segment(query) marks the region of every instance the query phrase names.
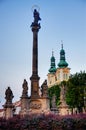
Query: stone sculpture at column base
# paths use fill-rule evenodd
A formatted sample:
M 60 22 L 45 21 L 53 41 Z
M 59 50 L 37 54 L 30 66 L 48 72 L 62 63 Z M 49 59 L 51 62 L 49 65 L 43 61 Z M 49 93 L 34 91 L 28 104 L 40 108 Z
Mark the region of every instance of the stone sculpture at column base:
M 13 118 L 13 110 L 14 106 L 12 102 L 13 97 L 14 97 L 11 89 L 9 88 L 11 87 L 8 87 L 5 92 L 5 96 L 6 102 L 4 106 L 3 104 L 4 110 L 4 117 L 7 119 L 11 118 L 12 116 Z
M 51 108 L 51 112 L 54 114 L 58 114 L 58 110 L 56 104 L 56 96 L 54 94 L 52 97 L 51 106 L 52 104 Z
M 29 114 L 41 114 L 45 113 L 45 114 L 49 113 L 50 109 L 49 103 L 49 99 L 48 98 L 44 98 L 40 97 L 39 99 L 31 99 L 30 101 Z
M 7 120 L 8 119 L 13 117 L 13 113 L 14 105 L 12 104 L 5 104 L 7 105 L 3 105 L 4 109 L 4 116 Z
M 26 98 L 24 97 L 25 98 L 21 97 L 21 109 L 19 113 L 21 115 L 24 117 L 26 115 L 28 115 L 29 105 L 29 98 L 27 96 Z
M 69 109 L 68 105 L 61 105 L 58 107 L 59 115 L 69 115 Z
M 21 108 L 20 115 L 24 116 L 28 114 L 29 104 L 28 90 L 28 84 L 25 78 L 24 81 L 22 85 L 23 91 L 22 90 L 21 103 Z
M 50 112 L 50 101 L 48 95 L 48 90 L 47 81 L 45 80 L 41 86 L 41 95 L 40 96 L 36 98 L 32 98 L 30 99 L 30 103 L 29 108 L 30 106 L 29 110 L 29 113 L 32 114 L 41 114 L 45 113 L 46 114 Z
M 59 115 L 68 115 L 69 113 L 69 107 L 66 102 L 66 97 L 65 99 L 66 91 L 65 86 L 63 84 L 59 87 L 61 88 L 60 95 L 60 104 L 58 108 L 59 112 Z

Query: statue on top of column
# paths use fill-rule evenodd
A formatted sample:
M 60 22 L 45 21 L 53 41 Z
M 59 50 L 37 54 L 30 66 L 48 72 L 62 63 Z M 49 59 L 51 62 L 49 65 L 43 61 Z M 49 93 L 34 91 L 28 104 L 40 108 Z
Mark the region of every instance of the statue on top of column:
M 41 20 L 40 15 L 39 17 L 39 13 L 35 8 L 33 14 L 34 19 L 34 23 L 33 21 L 31 26 L 38 25 L 40 26 L 40 24 L 38 24 L 38 21 Z
M 5 94 L 6 104 L 12 103 L 12 101 L 13 97 L 14 97 L 11 89 L 9 88 L 11 87 L 8 87 L 5 92 Z
M 40 16 L 39 18 L 39 13 L 35 8 L 34 11 L 34 23 L 38 23 L 39 20 L 41 20 Z

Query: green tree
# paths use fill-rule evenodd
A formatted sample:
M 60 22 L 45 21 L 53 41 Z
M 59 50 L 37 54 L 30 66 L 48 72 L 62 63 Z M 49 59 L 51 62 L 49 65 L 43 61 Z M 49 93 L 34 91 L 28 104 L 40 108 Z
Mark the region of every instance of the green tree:
M 59 102 L 60 98 L 59 100 L 60 94 L 60 90 L 59 85 L 55 85 L 53 86 L 52 87 L 48 89 L 50 100 L 50 106 L 51 104 L 52 96 L 55 95 L 56 95 L 56 103 L 58 106 Z
M 83 111 L 82 110 L 82 107 L 85 107 L 84 99 L 86 95 L 85 93 L 86 91 L 85 92 L 86 88 L 86 73 L 81 71 L 80 73 L 77 73 L 73 75 L 72 74 L 68 82 L 67 83 L 67 91 L 66 98 L 67 104 L 72 108 L 76 108 L 74 107 L 78 108 L 79 112 Z

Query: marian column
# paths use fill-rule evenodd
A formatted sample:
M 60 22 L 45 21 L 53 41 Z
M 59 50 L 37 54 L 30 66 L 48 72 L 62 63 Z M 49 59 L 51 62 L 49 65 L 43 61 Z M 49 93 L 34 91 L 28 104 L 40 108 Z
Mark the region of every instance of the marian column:
M 38 98 L 39 96 L 39 81 L 40 77 L 38 75 L 38 32 L 41 27 L 40 28 L 40 23 L 37 22 L 42 19 L 39 17 L 39 13 L 35 8 L 33 13 L 34 17 L 34 22 L 32 22 L 31 27 L 33 34 L 33 52 L 32 57 L 33 55 L 32 60 L 32 75 L 30 79 L 31 81 L 31 98 Z

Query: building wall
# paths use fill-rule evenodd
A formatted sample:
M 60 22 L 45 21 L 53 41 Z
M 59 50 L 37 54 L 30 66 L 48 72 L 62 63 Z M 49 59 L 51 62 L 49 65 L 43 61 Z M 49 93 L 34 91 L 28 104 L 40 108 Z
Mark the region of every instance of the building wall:
M 54 73 L 48 73 L 47 77 L 48 75 L 48 80 L 47 78 L 48 82 L 48 88 L 53 87 L 51 86 L 59 84 L 63 81 L 68 81 L 70 74 L 70 68 L 66 68 L 68 67 L 64 68 L 57 68 L 56 72 Z

